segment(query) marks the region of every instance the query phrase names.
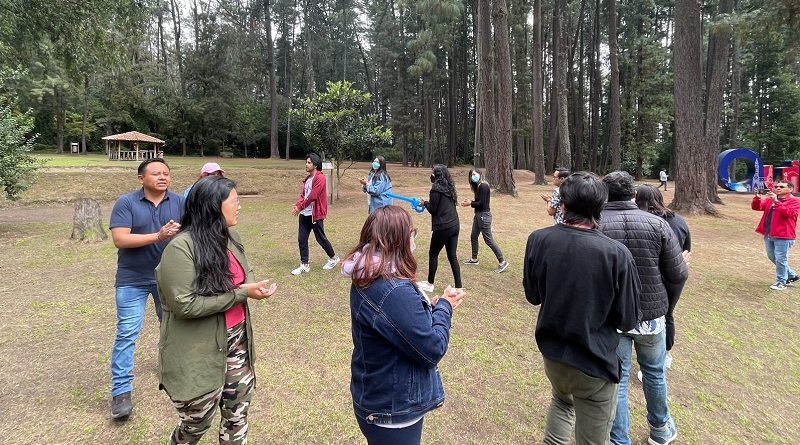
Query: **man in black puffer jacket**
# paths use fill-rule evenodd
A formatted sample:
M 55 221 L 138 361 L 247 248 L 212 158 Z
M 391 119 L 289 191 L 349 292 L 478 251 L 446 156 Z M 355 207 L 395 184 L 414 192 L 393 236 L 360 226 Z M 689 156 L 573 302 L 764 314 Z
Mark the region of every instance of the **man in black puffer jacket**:
M 608 202 L 601 215 L 600 229 L 602 233 L 624 244 L 634 257 L 641 284 L 639 307 L 642 313 L 642 321 L 632 330 L 622 335 L 618 349 L 622 367 L 616 414 L 611 433 L 611 442 L 615 445 L 630 445 L 631 441 L 628 434 L 630 425 L 627 390 L 631 366 L 632 346 L 636 349 L 638 363 L 643 375 L 643 388 L 647 402 L 647 418 L 650 428 L 649 445 L 667 445 L 678 437 L 674 421 L 669 414 L 665 368 L 666 346 L 665 316 L 671 300 L 675 298 L 675 289 L 680 289 L 688 275 L 688 270 L 682 255 L 682 251 L 669 225 L 661 218 L 639 209 L 633 200 L 635 193 L 633 179 L 627 172 L 617 171 L 609 174 L 602 180 L 609 192 Z

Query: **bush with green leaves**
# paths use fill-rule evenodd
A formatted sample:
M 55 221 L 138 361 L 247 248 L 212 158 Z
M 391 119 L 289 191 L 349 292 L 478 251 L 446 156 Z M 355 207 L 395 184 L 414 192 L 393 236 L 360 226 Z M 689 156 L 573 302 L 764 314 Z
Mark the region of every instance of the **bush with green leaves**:
M 20 194 L 30 186 L 35 179 L 35 175 L 40 163 L 29 154 L 32 148 L 36 136 L 30 134 L 34 125 L 34 121 L 30 111 L 22 112 L 18 110 L 16 95 L 6 90 L 5 86 L 8 80 L 17 77 L 21 73 L 11 70 L 3 70 L 0 74 L 0 183 L 8 199 L 15 200 L 19 198 Z

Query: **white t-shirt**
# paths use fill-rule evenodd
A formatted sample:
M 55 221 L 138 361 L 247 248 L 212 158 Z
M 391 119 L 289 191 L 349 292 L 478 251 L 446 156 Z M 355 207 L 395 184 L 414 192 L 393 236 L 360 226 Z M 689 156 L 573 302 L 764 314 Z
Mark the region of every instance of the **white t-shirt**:
M 668 177 L 667 173 L 663 170 L 661 170 L 659 176 L 660 174 L 660 181 L 667 181 Z
M 314 174 L 304 183 L 304 197 L 306 200 L 309 196 L 312 189 Z M 312 216 L 314 203 L 312 201 L 308 206 L 301 211 L 300 214 L 306 216 Z

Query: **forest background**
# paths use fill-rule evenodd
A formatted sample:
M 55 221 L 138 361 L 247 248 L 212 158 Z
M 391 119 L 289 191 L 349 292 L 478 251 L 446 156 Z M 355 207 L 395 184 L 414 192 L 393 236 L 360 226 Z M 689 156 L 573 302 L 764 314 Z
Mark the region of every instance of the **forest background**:
M 226 151 L 242 157 L 300 157 L 313 150 L 325 152 L 307 139 L 302 115 L 290 111 L 329 83 L 344 80 L 371 94 L 361 112 L 377 116 L 378 123 L 392 130 L 391 146 L 374 148 L 390 161 L 414 165 L 469 163 L 487 167 L 491 184 L 500 191 L 516 194 L 512 169 L 530 169 L 541 184 L 555 166 L 603 172 L 623 168 L 638 177 L 651 176 L 666 167 L 678 184 L 674 205 L 688 213 L 715 213 L 713 204 L 720 202 L 716 188 L 716 154 L 728 147 L 746 147 L 757 151 L 768 164 L 800 157 L 800 6 L 795 0 L 601 0 L 55 0 L 0 0 L 0 104 L 5 118 L 17 119 L 18 145 L 36 150 L 62 153 L 70 142 L 79 142 L 81 153 L 105 150 L 100 137 L 133 129 L 165 139 L 167 155 L 215 155 Z

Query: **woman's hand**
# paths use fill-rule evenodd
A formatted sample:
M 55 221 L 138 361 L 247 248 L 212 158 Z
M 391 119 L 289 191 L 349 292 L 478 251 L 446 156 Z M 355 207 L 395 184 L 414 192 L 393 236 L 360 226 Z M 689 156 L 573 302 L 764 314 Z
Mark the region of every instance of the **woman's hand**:
M 277 287 L 276 283 L 268 284 L 269 280 L 258 281 L 260 282 L 242 284 L 240 287 L 247 289 L 248 293 L 248 297 L 257 300 L 266 299 L 273 295 L 276 291 Z
M 295 205 L 293 205 L 291 212 L 291 213 L 293 216 L 297 216 L 299 212 L 299 208 Z
M 359 181 L 362 185 L 366 185 L 367 183 L 367 178 L 365 177 L 363 177 L 359 179 Z
M 453 288 L 448 286 L 443 292 L 440 298 L 448 301 L 453 309 L 454 311 L 462 303 L 465 293 L 463 289 Z
M 466 207 L 471 205 L 471 201 L 467 199 L 465 199 L 461 202 L 461 206 L 462 206 Z

